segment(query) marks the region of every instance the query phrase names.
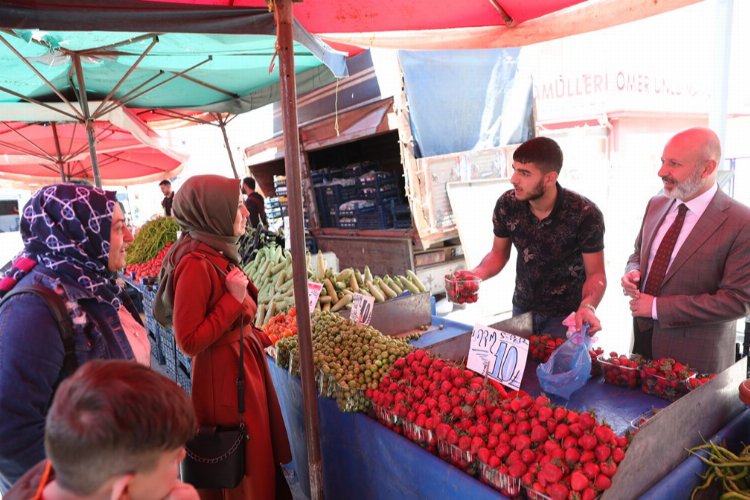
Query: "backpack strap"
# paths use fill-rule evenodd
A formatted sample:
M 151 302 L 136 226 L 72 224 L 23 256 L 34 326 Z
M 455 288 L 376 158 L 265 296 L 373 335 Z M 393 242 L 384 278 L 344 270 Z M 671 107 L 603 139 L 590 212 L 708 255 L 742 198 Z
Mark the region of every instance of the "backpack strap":
M 65 351 L 61 376 L 60 381 L 73 373 L 76 369 L 78 365 L 75 352 L 75 346 L 73 324 L 63 298 L 52 290 L 43 286 L 34 284 L 16 286 L 5 294 L 0 301 L 0 307 L 11 297 L 19 294 L 28 293 L 35 295 L 44 301 L 52 314 L 59 327 L 61 338 Z

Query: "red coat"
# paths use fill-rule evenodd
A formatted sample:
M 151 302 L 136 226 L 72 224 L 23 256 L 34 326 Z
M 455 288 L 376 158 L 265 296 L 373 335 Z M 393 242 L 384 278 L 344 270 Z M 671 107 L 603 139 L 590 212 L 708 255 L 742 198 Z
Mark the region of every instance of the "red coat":
M 192 399 L 199 424 L 237 425 L 238 418 L 236 380 L 238 371 L 240 312 L 244 314 L 245 421 L 250 438 L 247 444 L 246 478 L 241 486 L 243 498 L 272 499 L 278 496 L 275 487 L 278 464 L 290 462 L 291 455 L 285 427 L 276 394 L 272 384 L 263 348 L 270 344 L 266 335 L 253 327 L 257 291 L 251 284 L 246 300 L 241 304 L 229 293 L 225 285 L 225 276 L 216 269 L 230 270 L 230 262 L 210 246 L 201 244 L 198 249 L 180 260 L 174 272 L 174 328 L 177 345 L 192 358 Z

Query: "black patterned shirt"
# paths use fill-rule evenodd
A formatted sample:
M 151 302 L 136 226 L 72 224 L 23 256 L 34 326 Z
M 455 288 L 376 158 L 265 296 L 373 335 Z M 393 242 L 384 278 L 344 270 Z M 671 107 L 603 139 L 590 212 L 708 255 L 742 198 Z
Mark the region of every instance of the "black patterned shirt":
M 510 238 L 518 253 L 516 268 L 516 284 L 512 305 L 526 312 L 531 311 L 550 316 L 563 316 L 577 310 L 581 301 L 583 284 L 586 278 L 582 254 L 602 251 L 604 247 L 603 237 L 605 228 L 602 213 L 592 201 L 557 184 L 558 195 L 550 215 L 541 221 L 532 213 L 528 202 L 516 200 L 515 190 L 509 190 L 498 199 L 493 215 L 494 235 L 501 238 Z

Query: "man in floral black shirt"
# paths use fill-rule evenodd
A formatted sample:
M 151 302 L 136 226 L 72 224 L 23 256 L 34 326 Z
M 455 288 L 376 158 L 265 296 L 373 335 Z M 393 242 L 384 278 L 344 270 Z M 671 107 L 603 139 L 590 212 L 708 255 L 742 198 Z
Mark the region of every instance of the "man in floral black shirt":
M 591 325 L 590 335 L 602 328 L 595 312 L 606 288 L 603 249 L 604 223 L 602 213 L 593 202 L 574 192 L 562 188 L 557 181 L 563 160 L 563 154 L 558 144 L 550 138 L 538 137 L 525 142 L 514 153 L 512 182 L 514 189 L 506 192 L 498 199 L 493 216 L 494 240 L 492 249 L 473 272 L 478 278 L 485 279 L 497 275 L 510 259 L 511 243 L 517 248 L 516 284 L 513 300 L 513 316 L 533 312 L 534 333 L 547 333 L 564 336 L 567 329 L 560 322 L 572 312 L 576 312 L 576 324 L 579 329 L 585 320 Z

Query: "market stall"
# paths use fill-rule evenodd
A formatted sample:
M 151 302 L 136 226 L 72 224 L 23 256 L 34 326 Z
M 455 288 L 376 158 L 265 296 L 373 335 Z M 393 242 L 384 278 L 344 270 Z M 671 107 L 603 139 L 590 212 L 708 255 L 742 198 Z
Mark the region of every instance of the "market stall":
M 688 458 L 682 441 L 671 435 L 675 414 L 692 412 L 700 422 L 678 425 L 679 432 L 694 444 L 703 435 L 736 443 L 746 434 L 740 429 L 750 416 L 750 412 L 743 410 L 733 391 L 726 402 L 710 405 L 712 413 L 701 416 L 707 409 L 699 391 L 676 403 L 635 390 L 606 383 L 602 377 L 595 377 L 568 401 L 552 396 L 552 402 L 582 412 L 593 411 L 599 420 L 607 422 L 618 435 L 634 432 L 643 426 L 635 454 L 641 454 L 650 446 L 651 459 L 638 458 L 642 465 L 622 465 L 619 473 L 630 476 L 629 470 L 636 469 L 639 477 L 628 477 L 627 485 L 620 481 L 619 489 L 606 492 L 606 498 L 633 498 L 645 492 L 653 498 L 683 498 L 673 491 L 690 491 L 698 482 L 697 472 L 702 472 L 701 462 L 695 457 Z M 324 479 L 326 496 L 330 498 L 348 498 L 366 491 L 370 498 L 498 498 L 499 493 L 409 440 L 388 429 L 371 416 L 359 413 L 342 413 L 333 400 L 321 396 L 318 400 L 322 451 L 325 467 Z M 306 484 L 305 450 L 299 380 L 269 358 L 269 364 L 293 447 L 296 469 L 302 484 Z M 433 329 L 411 344 L 430 351 L 431 346 L 448 357 L 470 334 L 470 326 L 433 317 Z M 534 396 L 541 393 L 536 374 L 537 362 L 529 360 L 521 389 Z M 735 380 L 743 378 L 744 360 L 723 374 L 723 387 L 736 388 Z M 517 319 L 504 324 L 513 330 L 524 327 L 524 322 Z M 664 447 L 663 435 L 669 435 L 672 446 Z M 646 427 L 644 423 L 660 412 L 663 414 Z M 656 475 L 643 470 L 649 467 L 657 469 Z M 716 386 L 703 393 L 716 392 Z M 653 456 L 654 448 L 661 451 Z

